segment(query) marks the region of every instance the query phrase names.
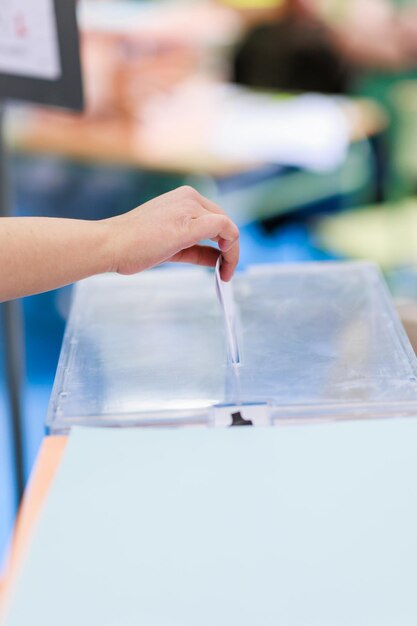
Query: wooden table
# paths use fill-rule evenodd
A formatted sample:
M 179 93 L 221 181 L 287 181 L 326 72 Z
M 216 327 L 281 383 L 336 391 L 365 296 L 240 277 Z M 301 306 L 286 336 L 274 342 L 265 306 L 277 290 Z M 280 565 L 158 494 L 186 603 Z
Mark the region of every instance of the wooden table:
M 139 123 L 128 119 L 93 119 L 82 116 L 73 116 L 54 113 L 43 113 L 38 110 L 33 109 L 24 111 L 14 112 L 9 116 L 9 128 L 8 132 L 9 144 L 13 151 L 26 154 L 51 155 L 88 163 L 112 164 L 144 170 L 185 175 L 199 175 L 203 173 L 215 176 L 226 176 L 248 171 L 262 164 L 238 163 L 220 159 L 210 154 L 195 143 L 191 126 L 189 136 L 181 141 L 173 123 L 173 131 L 170 137 L 166 137 L 164 142 L 160 142 L 158 138 L 148 133 Z
M 84 116 L 72 116 L 30 109 L 11 111 L 8 120 L 8 140 L 12 148 L 17 152 L 58 156 L 84 162 L 109 163 L 140 169 L 188 175 L 206 175 L 214 177 L 223 177 L 252 170 L 266 164 L 257 162 L 250 163 L 227 160 L 210 153 L 205 140 L 207 127 L 210 123 L 211 110 L 201 111 L 190 102 L 189 112 L 180 120 L 171 118 L 166 119 L 158 130 L 134 120 L 121 118 L 95 119 Z M 345 100 L 341 106 L 350 126 L 351 143 L 380 134 L 387 127 L 387 118 L 383 110 L 371 100 Z

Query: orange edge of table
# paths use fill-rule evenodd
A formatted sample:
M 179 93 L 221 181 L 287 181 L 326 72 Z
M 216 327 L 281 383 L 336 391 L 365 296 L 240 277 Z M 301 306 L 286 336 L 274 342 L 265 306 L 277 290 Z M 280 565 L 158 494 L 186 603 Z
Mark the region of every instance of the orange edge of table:
M 5 579 L 0 587 L 0 616 L 6 605 L 30 541 L 33 532 L 50 488 L 59 466 L 69 438 L 65 436 L 49 436 L 44 439 L 32 474 L 20 508 L 11 543 L 6 571 Z

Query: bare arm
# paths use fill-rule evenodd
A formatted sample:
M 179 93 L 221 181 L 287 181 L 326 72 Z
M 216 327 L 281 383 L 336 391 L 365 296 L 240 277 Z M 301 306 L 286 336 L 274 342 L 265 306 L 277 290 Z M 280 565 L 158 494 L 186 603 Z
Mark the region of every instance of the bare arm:
M 153 200 L 124 215 L 106 220 L 92 221 L 48 218 L 4 218 L 0 220 L 0 301 L 41 292 L 71 283 L 95 274 L 114 271 L 124 274 L 132 274 L 165 262 L 185 262 L 214 267 L 219 252 L 210 247 L 201 246 L 199 242 L 204 239 L 211 239 L 216 242 L 223 255 L 222 275 L 225 280 L 230 280 L 237 265 L 239 254 L 238 229 L 219 207 L 190 188 L 183 187 Z

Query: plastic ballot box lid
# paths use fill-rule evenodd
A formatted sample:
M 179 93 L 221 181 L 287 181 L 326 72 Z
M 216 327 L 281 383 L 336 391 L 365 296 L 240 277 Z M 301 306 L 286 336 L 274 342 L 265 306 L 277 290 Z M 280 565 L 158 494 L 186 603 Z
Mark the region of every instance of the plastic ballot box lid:
M 279 421 L 292 421 L 417 415 L 417 360 L 394 310 L 380 272 L 374 265 L 365 263 L 314 263 L 294 265 L 255 266 L 234 276 L 232 285 L 240 363 L 231 363 L 226 341 L 227 327 L 216 292 L 213 272 L 202 269 L 157 269 L 132 277 L 105 275 L 85 280 L 77 285 L 64 339 L 46 424 L 52 433 L 66 432 L 74 425 L 104 426 L 191 425 L 273 424 Z

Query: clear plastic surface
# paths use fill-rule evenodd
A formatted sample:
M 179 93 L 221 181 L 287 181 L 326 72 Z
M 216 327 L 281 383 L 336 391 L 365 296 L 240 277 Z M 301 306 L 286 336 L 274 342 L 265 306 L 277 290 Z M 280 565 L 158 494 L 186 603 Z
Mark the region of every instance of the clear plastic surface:
M 109 275 L 88 279 L 77 286 L 64 340 L 48 415 L 47 424 L 52 432 L 66 432 L 74 425 L 129 426 L 212 423 L 214 407 L 223 404 L 267 403 L 272 421 L 377 417 L 417 415 L 417 360 L 392 306 L 382 277 L 374 265 L 359 263 L 321 263 L 289 266 L 257 266 L 238 274 L 233 281 L 241 364 L 236 368 L 229 363 L 221 308 L 217 299 L 213 272 L 197 269 L 158 269 L 133 277 Z

